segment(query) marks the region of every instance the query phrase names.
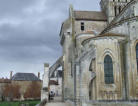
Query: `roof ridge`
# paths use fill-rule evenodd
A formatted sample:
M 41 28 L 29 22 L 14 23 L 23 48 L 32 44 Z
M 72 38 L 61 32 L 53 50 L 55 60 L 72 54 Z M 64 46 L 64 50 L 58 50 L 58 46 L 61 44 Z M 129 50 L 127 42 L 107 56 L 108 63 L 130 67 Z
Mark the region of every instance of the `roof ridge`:
M 107 18 L 105 14 L 101 11 L 74 11 L 74 16 L 76 20 L 87 20 L 100 21 L 107 21 Z
M 19 72 L 15 74 L 14 74 L 12 78 L 12 80 L 16 80 L 29 81 L 36 81 L 41 80 L 33 73 L 23 73 Z

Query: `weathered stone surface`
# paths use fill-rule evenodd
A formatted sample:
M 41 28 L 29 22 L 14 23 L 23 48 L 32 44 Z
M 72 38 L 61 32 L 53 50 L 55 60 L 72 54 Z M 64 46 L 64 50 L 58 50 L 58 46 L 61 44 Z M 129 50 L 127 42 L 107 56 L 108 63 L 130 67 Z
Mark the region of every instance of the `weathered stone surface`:
M 138 105 L 138 102 L 129 102 L 134 101 L 138 100 L 138 76 L 136 54 L 136 44 L 138 44 L 138 1 L 136 0 L 119 0 L 121 1 L 113 0 L 101 0 L 101 5 L 102 11 L 106 16 L 108 20 L 107 21 L 103 20 L 102 21 L 96 20 L 85 20 L 85 18 L 81 16 L 77 15 L 78 21 L 74 15 L 74 11 L 72 7 L 70 9 L 69 16 L 68 20 L 64 22 L 62 26 L 60 35 L 63 49 L 63 67 L 64 73 L 63 78 L 63 84 L 64 100 L 71 100 L 75 102 L 77 106 L 134 106 Z M 108 54 L 112 61 L 113 77 L 113 82 L 108 85 L 105 81 L 105 58 Z M 89 12 L 86 12 L 86 17 L 89 16 Z M 99 100 L 106 102 L 98 102 Z M 124 100 L 129 101 L 124 103 Z M 91 102 L 92 100 L 96 102 Z

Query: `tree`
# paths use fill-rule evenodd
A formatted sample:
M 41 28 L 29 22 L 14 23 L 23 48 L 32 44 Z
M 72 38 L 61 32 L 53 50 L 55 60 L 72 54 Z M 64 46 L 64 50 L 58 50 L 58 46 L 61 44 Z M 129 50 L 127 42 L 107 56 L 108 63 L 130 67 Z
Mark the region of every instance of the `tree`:
M 30 87 L 29 85 L 24 95 L 24 98 L 40 98 L 41 92 L 41 85 L 35 81 L 33 81 L 30 85 Z
M 3 89 L 3 96 L 6 97 L 10 98 L 11 99 L 15 99 L 13 98 L 19 99 L 21 95 L 20 94 L 20 86 L 16 84 L 6 84 Z

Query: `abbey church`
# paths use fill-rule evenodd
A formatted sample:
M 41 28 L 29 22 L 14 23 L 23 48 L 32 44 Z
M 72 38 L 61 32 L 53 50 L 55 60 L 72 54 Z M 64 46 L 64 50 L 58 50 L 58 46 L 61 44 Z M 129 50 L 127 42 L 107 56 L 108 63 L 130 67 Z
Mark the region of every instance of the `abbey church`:
M 105 102 L 112 101 L 110 102 L 118 101 L 122 101 L 137 102 L 134 106 L 138 105 L 138 0 L 101 0 L 100 4 L 101 6 L 101 11 L 78 11 L 74 10 L 72 6 L 70 7 L 68 19 L 63 22 L 60 33 L 60 43 L 63 49 L 63 54 L 57 62 L 50 68 L 49 73 L 52 73 L 57 67 L 61 66 L 63 70 L 62 96 L 64 101 L 69 100 L 76 102 L 76 106 L 94 106 L 90 104 L 94 101 L 102 102 L 107 101 Z M 123 106 L 130 106 L 128 105 L 120 105 Z

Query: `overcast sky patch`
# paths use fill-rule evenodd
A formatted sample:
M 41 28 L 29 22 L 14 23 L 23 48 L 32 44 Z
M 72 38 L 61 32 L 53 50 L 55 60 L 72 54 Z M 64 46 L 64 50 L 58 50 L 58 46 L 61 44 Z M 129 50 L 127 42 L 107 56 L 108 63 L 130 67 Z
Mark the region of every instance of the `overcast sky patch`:
M 60 42 L 59 35 L 62 22 L 68 17 L 69 11 L 69 5 L 72 4 L 76 10 L 87 10 L 92 11 L 90 10 L 98 11 L 100 10 L 99 3 L 100 0 L 46 0 L 0 0 L 0 71 L 1 69 L 0 77 L 9 77 L 9 72 L 13 70 L 14 74 L 17 72 L 32 72 L 36 74 L 40 71 L 42 76 L 44 69 L 43 65 L 45 62 L 49 62 L 51 66 L 62 54 L 62 49 L 60 45 Z

